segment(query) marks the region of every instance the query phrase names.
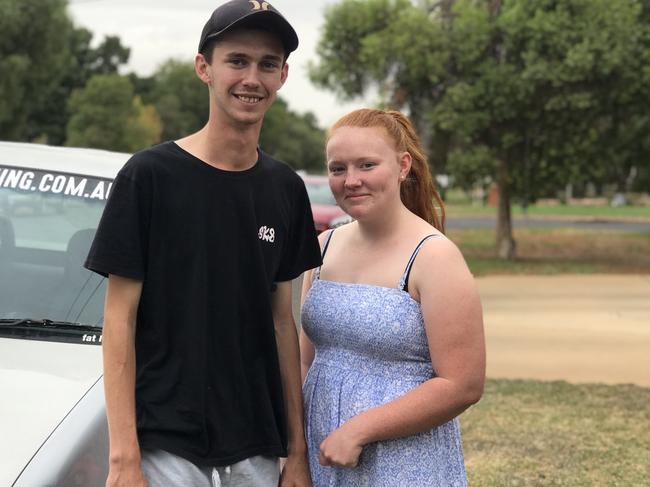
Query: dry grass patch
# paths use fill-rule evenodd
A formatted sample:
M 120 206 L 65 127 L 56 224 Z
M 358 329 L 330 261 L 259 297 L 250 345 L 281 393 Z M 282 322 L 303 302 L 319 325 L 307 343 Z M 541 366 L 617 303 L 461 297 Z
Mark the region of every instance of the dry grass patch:
M 593 487 L 598 486 L 650 486 L 650 389 L 629 385 L 610 386 L 602 385 L 572 385 L 562 381 L 550 382 L 511 380 L 489 380 L 482 400 L 462 416 L 461 422 L 468 475 L 471 487 L 539 486 Z
M 650 273 L 650 233 L 586 230 L 567 228 L 525 228 L 514 231 L 517 244 L 517 259 L 511 262 L 501 261 L 496 255 L 493 230 L 476 229 L 462 230 L 449 230 L 449 236 L 461 249 L 475 275 L 496 274 L 546 274 L 569 273 Z

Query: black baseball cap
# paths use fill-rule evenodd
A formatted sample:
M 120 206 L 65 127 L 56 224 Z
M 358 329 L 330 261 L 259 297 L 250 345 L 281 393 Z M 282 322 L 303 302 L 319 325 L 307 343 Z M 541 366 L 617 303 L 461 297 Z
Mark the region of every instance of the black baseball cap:
M 232 0 L 216 8 L 206 23 L 201 34 L 198 51 L 200 53 L 208 41 L 217 37 L 235 27 L 259 27 L 277 34 L 283 44 L 286 57 L 297 48 L 299 42 L 296 32 L 286 19 L 271 5 L 267 1 L 247 0 Z

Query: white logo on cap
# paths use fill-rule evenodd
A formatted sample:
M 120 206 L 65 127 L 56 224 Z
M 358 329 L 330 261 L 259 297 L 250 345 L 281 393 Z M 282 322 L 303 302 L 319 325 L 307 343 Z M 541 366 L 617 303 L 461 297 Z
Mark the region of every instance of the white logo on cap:
M 268 10 L 270 6 L 268 2 L 265 1 L 261 2 L 254 0 L 248 0 L 250 1 L 248 2 L 252 4 L 252 10 L 255 11 L 264 10 Z

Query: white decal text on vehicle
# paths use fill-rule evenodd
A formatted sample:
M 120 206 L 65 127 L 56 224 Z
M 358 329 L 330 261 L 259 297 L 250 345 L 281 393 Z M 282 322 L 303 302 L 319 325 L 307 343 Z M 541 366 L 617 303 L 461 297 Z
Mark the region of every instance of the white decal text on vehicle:
M 41 193 L 60 194 L 89 199 L 106 200 L 110 193 L 112 182 L 98 179 L 93 179 L 81 176 L 51 173 L 13 168 L 0 168 L 0 188 L 6 188 L 24 191 L 37 191 Z

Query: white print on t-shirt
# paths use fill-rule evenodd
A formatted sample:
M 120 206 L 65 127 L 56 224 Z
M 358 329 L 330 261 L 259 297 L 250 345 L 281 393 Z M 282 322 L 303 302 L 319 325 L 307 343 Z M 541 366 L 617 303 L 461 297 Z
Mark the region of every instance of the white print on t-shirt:
M 259 230 L 258 235 L 259 239 L 265 241 L 273 243 L 275 240 L 275 232 L 274 228 L 265 226 L 261 226 Z

